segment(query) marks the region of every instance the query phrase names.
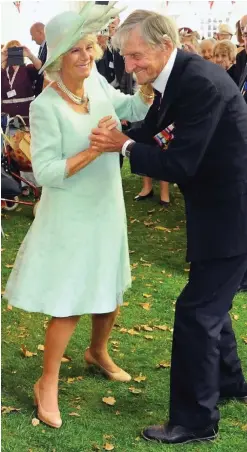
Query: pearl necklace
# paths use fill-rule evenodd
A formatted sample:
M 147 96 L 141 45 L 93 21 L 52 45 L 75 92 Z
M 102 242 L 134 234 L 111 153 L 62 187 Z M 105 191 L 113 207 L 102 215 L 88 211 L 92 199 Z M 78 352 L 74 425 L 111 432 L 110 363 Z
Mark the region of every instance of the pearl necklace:
M 57 84 L 62 91 L 75 103 L 79 105 L 82 105 L 89 102 L 89 100 L 87 96 L 80 97 L 72 93 L 64 84 L 60 76 L 59 77 L 57 81 Z

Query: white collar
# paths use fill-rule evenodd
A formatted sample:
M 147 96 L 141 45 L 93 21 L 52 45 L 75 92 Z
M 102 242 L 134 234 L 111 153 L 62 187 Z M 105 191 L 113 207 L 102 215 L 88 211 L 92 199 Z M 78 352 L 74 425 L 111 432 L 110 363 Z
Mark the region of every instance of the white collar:
M 44 40 L 40 46 L 43 50 L 43 48 L 46 42 L 46 40 Z
M 167 84 L 167 83 L 173 68 L 177 54 L 177 48 L 175 48 L 171 54 L 169 59 L 167 63 L 159 75 L 156 79 L 152 84 L 153 88 L 154 88 L 162 94 L 163 97 Z

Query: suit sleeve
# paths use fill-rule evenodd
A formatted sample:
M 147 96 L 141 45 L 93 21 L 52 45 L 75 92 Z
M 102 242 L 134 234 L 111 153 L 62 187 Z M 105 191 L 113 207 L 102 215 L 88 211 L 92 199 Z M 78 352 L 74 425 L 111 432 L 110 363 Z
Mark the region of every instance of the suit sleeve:
M 133 146 L 130 157 L 131 171 L 136 174 L 143 175 L 170 182 L 185 183 L 196 174 L 203 158 L 208 145 L 212 138 L 223 111 L 225 107 L 225 103 L 215 87 L 206 79 L 201 80 L 197 78 L 190 80 L 186 86 L 186 93 L 182 92 L 177 100 L 177 118 L 175 118 L 175 127 L 174 138 L 170 143 L 168 148 L 165 152 L 160 147 L 137 143 Z
M 64 181 L 66 176 L 66 159 L 63 158 L 62 153 L 62 140 L 61 133 L 58 121 L 54 111 L 50 105 L 48 106 L 42 105 L 37 102 L 32 102 L 30 109 L 30 121 L 31 143 L 31 147 L 32 165 L 35 178 L 41 186 L 57 188 L 63 188 Z

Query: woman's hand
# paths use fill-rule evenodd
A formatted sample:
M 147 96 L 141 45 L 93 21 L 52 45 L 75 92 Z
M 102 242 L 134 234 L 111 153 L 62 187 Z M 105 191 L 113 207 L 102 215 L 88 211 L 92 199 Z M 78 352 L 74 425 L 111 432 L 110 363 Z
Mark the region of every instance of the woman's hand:
M 104 128 L 110 130 L 112 130 L 116 128 L 118 124 L 116 120 L 111 116 L 109 116 L 102 118 L 99 122 L 98 127 L 100 128 Z
M 23 56 L 29 58 L 31 61 L 33 56 L 33 55 L 29 48 L 28 48 L 24 46 L 23 47 Z

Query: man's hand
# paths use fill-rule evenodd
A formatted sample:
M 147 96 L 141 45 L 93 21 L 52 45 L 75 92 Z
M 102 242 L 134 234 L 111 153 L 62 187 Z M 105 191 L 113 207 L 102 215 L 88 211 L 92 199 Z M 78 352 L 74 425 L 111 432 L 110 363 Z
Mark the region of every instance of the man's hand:
M 111 117 L 113 116 L 109 116 L 102 118 L 99 122 L 98 127 L 101 128 L 105 128 L 109 130 L 111 130 L 117 127 L 118 124 L 116 120 Z
M 91 142 L 91 147 L 98 152 L 121 152 L 122 146 L 129 138 L 115 128 L 113 130 L 109 130 L 105 128 L 96 128 L 92 130 L 92 133 L 89 138 Z

